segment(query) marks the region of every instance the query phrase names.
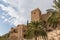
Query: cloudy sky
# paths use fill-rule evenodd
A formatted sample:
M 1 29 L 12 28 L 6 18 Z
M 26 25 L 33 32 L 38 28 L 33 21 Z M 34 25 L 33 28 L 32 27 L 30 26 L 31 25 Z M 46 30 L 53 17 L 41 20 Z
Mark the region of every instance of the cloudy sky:
M 46 11 L 46 9 L 48 9 L 52 8 L 53 0 L 0 0 L 0 35 L 2 35 L 6 33 L 10 30 L 11 27 L 14 27 L 19 24 L 26 24 L 27 20 L 29 20 L 30 22 L 31 18 L 30 20 L 31 16 L 30 18 L 31 14 L 30 16 L 32 10 L 38 8 L 43 12 L 41 13 L 45 13 Z

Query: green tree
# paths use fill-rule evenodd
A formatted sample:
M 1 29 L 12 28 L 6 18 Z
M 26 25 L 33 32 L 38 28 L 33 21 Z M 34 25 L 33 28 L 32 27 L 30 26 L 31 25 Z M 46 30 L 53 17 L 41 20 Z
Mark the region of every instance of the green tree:
M 60 18 L 60 0 L 54 0 L 53 3 L 54 3 L 53 7 L 56 9 L 59 20 Z
M 60 11 L 60 0 L 54 0 L 53 3 L 54 3 L 53 7 L 59 11 Z
M 28 29 L 26 33 L 26 38 L 31 39 L 31 38 L 35 38 L 35 40 L 37 40 L 37 37 L 41 36 L 41 37 L 45 40 L 47 39 L 47 35 L 46 31 L 45 31 L 43 26 L 43 22 L 32 22 L 27 25 L 28 27 Z M 45 22 L 44 21 L 44 23 L 45 23 Z
M 54 27 L 52 28 L 56 28 L 58 23 L 60 22 L 59 19 L 60 21 L 60 0 L 54 0 L 53 3 L 54 3 L 53 7 L 56 9 L 52 10 L 47 10 L 51 12 L 51 16 L 48 18 L 49 26 Z
M 49 27 L 56 28 L 58 23 L 59 23 L 58 19 L 59 17 L 56 10 L 49 10 L 51 13 L 51 17 L 50 15 L 47 21 L 49 23 Z

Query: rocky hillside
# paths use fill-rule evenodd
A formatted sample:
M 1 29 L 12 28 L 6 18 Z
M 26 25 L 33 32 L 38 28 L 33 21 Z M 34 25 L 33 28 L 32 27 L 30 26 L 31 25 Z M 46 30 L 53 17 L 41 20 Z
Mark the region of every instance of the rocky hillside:
M 0 36 L 0 40 L 7 40 L 8 36 L 9 38 L 9 33 L 6 34 L 2 36 Z

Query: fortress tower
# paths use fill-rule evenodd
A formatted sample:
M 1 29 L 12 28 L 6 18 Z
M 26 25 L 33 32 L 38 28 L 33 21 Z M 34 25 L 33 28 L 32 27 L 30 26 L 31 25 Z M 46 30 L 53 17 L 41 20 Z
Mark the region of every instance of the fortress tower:
M 39 8 L 36 9 L 31 12 L 31 21 L 40 21 L 41 19 L 41 12 Z

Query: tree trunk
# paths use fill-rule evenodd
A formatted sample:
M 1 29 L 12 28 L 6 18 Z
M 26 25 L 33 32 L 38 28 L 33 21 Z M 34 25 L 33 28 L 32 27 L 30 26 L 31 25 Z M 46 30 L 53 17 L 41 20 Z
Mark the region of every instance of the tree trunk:
M 37 40 L 37 36 L 35 36 L 35 40 Z

